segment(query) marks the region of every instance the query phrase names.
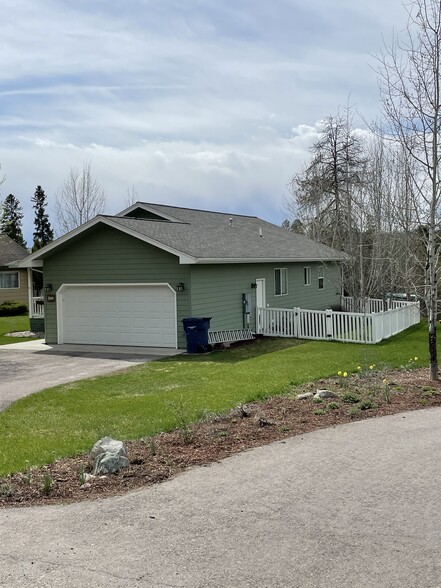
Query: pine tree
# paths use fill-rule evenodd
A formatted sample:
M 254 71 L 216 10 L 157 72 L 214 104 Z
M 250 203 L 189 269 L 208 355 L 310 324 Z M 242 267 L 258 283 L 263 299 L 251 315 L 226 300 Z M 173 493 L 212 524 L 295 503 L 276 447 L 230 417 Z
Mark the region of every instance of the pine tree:
M 6 234 L 13 240 L 24 247 L 26 247 L 26 242 L 24 239 L 22 231 L 22 221 L 23 217 L 22 208 L 18 200 L 13 194 L 9 194 L 5 199 L 1 207 L 0 228 L 0 232 Z
M 34 225 L 35 229 L 33 235 L 33 246 L 32 251 L 36 251 L 48 244 L 53 240 L 54 236 L 48 216 L 45 210 L 47 203 L 45 193 L 41 186 L 37 186 L 34 196 L 31 199 L 35 212 Z

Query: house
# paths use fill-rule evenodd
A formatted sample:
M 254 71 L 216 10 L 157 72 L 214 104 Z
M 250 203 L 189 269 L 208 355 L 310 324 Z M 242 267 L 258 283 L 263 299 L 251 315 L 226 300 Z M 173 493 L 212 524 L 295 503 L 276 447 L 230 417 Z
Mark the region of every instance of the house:
M 31 276 L 31 272 L 26 269 L 12 268 L 8 265 L 25 258 L 29 255 L 29 251 L 17 243 L 5 234 L 0 234 L 0 303 L 7 301 L 17 301 L 29 305 L 29 297 L 28 288 L 32 280 Z
M 20 267 L 42 268 L 44 276 L 46 341 L 50 344 L 63 343 L 177 347 L 186 347 L 182 319 L 191 316 L 211 317 L 211 331 L 255 330 L 256 305 L 289 308 L 298 306 L 315 309 L 325 309 L 339 304 L 342 291 L 340 262 L 344 259 L 344 254 L 253 216 L 246 216 L 138 202 L 115 216 L 100 215 L 31 255 L 20 263 Z

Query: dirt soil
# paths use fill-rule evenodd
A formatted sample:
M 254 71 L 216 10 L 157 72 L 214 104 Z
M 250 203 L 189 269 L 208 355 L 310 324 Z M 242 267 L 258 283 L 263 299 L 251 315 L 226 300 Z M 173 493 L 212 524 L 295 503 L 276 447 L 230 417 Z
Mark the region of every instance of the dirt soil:
M 48 466 L 32 469 L 0 479 L 0 507 L 14 507 L 74 502 L 108 497 L 166 480 L 192 466 L 204 466 L 236 453 L 292 436 L 359 420 L 441 405 L 441 382 L 430 381 L 428 369 L 417 369 L 371 373 L 326 379 L 290 390 L 286 395 L 272 397 L 263 401 L 237 407 L 226 415 L 213 417 L 179 430 L 125 443 L 130 463 L 129 467 L 111 475 L 89 478 L 92 468 L 87 455 L 60 460 Z M 314 391 L 325 388 L 338 396 L 317 402 L 311 398 L 298 400 L 296 395 Z

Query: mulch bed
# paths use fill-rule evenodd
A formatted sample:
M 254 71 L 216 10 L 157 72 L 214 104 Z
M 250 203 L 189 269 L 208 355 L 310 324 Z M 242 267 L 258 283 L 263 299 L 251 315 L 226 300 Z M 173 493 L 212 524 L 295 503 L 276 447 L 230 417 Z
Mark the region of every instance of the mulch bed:
M 86 480 L 85 474 L 92 471 L 87 455 L 60 460 L 50 465 L 11 475 L 0 480 L 0 508 L 75 502 L 112 496 L 166 480 L 190 467 L 203 466 L 248 449 L 319 429 L 359 420 L 441 405 L 441 382 L 430 382 L 428 369 L 371 373 L 360 377 L 356 375 L 345 378 L 332 378 L 308 384 L 292 390 L 286 395 L 273 397 L 266 400 L 238 407 L 226 415 L 210 418 L 181 430 L 158 434 L 151 438 L 125 442 L 131 466 L 118 473 Z M 338 397 L 316 402 L 311 399 L 296 400 L 298 394 L 318 389 L 327 389 L 337 393 Z

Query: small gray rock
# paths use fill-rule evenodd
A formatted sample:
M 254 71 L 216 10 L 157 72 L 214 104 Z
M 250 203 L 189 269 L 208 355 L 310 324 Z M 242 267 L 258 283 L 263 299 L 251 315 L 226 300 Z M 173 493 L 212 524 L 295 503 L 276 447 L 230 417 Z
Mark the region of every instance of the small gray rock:
M 322 390 L 317 390 L 315 394 L 314 393 L 314 398 L 321 399 L 331 398 L 335 398 L 339 395 L 329 390 L 324 389 Z
M 124 456 L 119 455 L 116 453 L 108 452 L 106 453 L 102 453 L 96 457 L 94 462 L 93 475 L 97 476 L 98 475 L 108 474 L 118 472 L 119 470 L 129 466 L 129 460 Z
M 303 393 L 296 396 L 296 399 L 299 400 L 303 400 L 311 398 L 314 396 L 314 393 L 310 392 L 306 392 L 308 393 Z

